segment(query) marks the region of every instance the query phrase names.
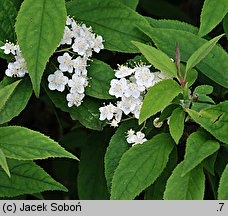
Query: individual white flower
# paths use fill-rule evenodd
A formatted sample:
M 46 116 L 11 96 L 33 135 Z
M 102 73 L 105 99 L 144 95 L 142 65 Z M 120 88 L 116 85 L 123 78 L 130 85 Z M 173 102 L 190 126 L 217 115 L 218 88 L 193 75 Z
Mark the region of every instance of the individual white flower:
M 137 99 L 133 97 L 122 97 L 122 100 L 117 102 L 117 107 L 119 108 L 127 115 L 133 111 L 134 111 L 137 106 L 141 103 L 140 99 Z
M 67 16 L 66 25 L 71 26 L 74 21 L 70 16 Z
M 93 35 L 92 31 L 92 27 L 90 27 L 92 26 L 88 27 L 84 24 L 81 24 L 80 27 L 80 36 L 83 37 L 87 38 L 91 37 L 95 38 L 95 37 L 91 35 Z
M 104 49 L 103 40 L 102 36 L 97 36 L 94 41 L 93 47 L 92 47 L 95 52 L 98 53 L 99 53 L 101 49 Z
M 138 144 L 142 144 L 148 140 L 145 138 L 145 134 L 140 131 L 138 131 L 135 136 L 135 139 L 133 144 L 131 145 L 133 146 Z
M 116 107 L 115 109 L 115 113 L 114 116 L 116 121 L 118 122 L 122 121 L 121 120 L 123 112 L 120 108 Z
M 152 86 L 156 84 L 162 80 L 159 76 L 160 72 L 160 71 L 152 73 L 154 74 L 154 78 L 152 84 Z
M 77 74 L 79 76 L 83 75 L 87 75 L 87 69 L 86 71 L 87 63 L 87 59 L 83 57 L 79 56 L 77 58 L 73 60 L 73 66 L 75 70 L 74 69 L 75 74 Z
M 25 60 L 21 54 L 15 56 L 15 61 L 16 59 L 15 64 L 17 62 L 19 65 L 19 69 L 23 71 L 24 69 L 26 74 L 27 73 L 28 73 L 27 69 L 27 65 Z
M 9 62 L 8 67 L 5 72 L 6 76 L 11 77 L 17 77 L 18 75 L 18 71 L 15 66 L 14 63 L 10 63 Z
M 84 94 L 76 93 L 78 92 L 75 92 L 67 94 L 66 98 L 68 102 L 68 107 L 72 107 L 74 105 L 78 107 L 79 106 L 80 106 L 85 95 Z
M 75 38 L 74 44 L 72 46 L 73 51 L 77 53 L 82 56 L 87 56 L 87 50 L 90 48 L 88 43 L 85 37 L 79 37 Z
M 73 78 L 69 80 L 68 83 L 68 84 L 71 89 L 70 91 L 73 92 L 77 92 L 81 94 L 84 93 L 85 88 L 88 84 L 87 78 L 82 76 L 77 76 L 79 75 L 75 74 L 71 77 Z
M 138 131 L 135 135 L 135 131 L 131 129 L 129 131 L 128 129 L 127 136 L 127 142 L 133 146 L 137 144 L 142 144 L 148 140 L 145 138 L 145 134 L 140 131 Z
M 64 33 L 62 40 L 61 39 L 60 45 L 62 45 L 66 44 L 71 45 L 73 40 L 73 32 L 68 28 L 70 27 L 65 26 Z
M 91 50 L 92 50 L 95 45 L 96 39 L 96 35 L 90 31 L 88 30 L 87 29 L 86 33 L 83 34 L 79 37 L 85 37 L 85 39 L 86 39 L 89 46 Z
M 27 72 L 28 74 L 28 72 L 25 60 L 24 58 L 17 58 L 17 61 L 14 62 L 14 64 L 18 71 L 18 77 L 23 77 Z
M 149 67 L 151 66 L 147 66 L 143 65 L 143 66 L 136 67 L 135 69 L 135 73 L 136 83 L 140 86 L 145 86 L 147 88 L 151 87 L 153 83 L 154 76 L 153 73 L 150 72 Z
M 15 63 L 9 63 L 8 66 L 7 70 L 5 72 L 6 76 L 13 77 L 23 77 L 25 75 L 25 71 L 21 70 L 20 71 L 20 66 L 18 62 L 13 62 Z
M 17 69 L 15 67 L 14 63 L 9 63 L 8 66 L 7 70 L 5 72 L 6 76 L 12 77 L 16 76 L 17 78 Z
M 108 124 L 111 124 L 111 126 L 116 127 L 118 126 L 118 124 L 121 120 L 123 111 L 117 107 L 113 105 L 110 103 L 109 105 L 102 107 L 99 108 L 100 114 L 100 120 L 105 120 L 105 119 L 110 120 L 112 121 Z
M 116 98 L 121 97 L 123 97 L 127 84 L 127 80 L 124 78 L 119 79 L 121 80 L 115 79 L 111 80 L 111 86 L 109 90 L 109 94 L 115 96 Z
M 72 21 L 71 27 L 72 25 L 72 30 L 74 38 L 80 37 L 81 26 L 79 25 L 74 21 L 73 23 Z
M 134 74 L 134 69 L 132 69 L 126 66 L 121 65 L 121 66 L 118 67 L 118 70 L 116 70 L 115 75 L 117 78 L 125 78 L 123 77 L 130 76 L 133 72 Z
M 115 127 L 113 128 L 120 126 L 118 124 L 120 123 L 115 119 L 114 119 L 109 123 L 111 127 Z
M 65 88 L 65 86 L 68 82 L 68 77 L 64 76 L 62 72 L 60 70 L 56 70 L 58 71 L 55 71 L 55 73 L 48 76 L 49 85 L 48 86 L 50 90 L 57 90 L 61 92 L 63 92 Z
M 135 83 L 131 82 L 132 83 L 127 84 L 124 94 L 125 97 L 131 97 L 131 96 L 135 98 L 139 98 L 141 93 L 142 92 L 144 91 L 144 87 L 142 86 L 140 86 Z
M 138 119 L 139 119 L 139 117 L 142 105 L 142 102 L 138 104 L 132 112 L 133 113 L 135 118 Z
M 85 53 L 84 56 L 86 58 L 93 56 L 92 55 L 92 49 L 90 48 L 88 48 Z
M 161 128 L 163 124 L 163 122 L 158 120 L 160 119 L 159 118 L 155 118 L 153 122 L 154 127 L 157 128 Z
M 131 144 L 135 142 L 136 135 L 135 137 L 135 131 L 132 129 L 131 129 L 127 131 L 127 141 L 130 145 Z
M 135 132 L 133 129 L 131 129 L 127 131 L 127 137 L 132 136 L 136 133 Z
M 16 53 L 16 48 L 14 44 L 12 43 L 5 43 L 4 46 L 0 47 L 3 51 L 4 49 L 4 53 L 8 55 L 8 54 L 12 53 L 14 56 Z
M 106 120 L 104 119 L 110 120 L 112 119 L 116 110 L 116 107 L 112 104 L 110 102 L 110 104 L 99 108 L 100 114 L 100 118 L 98 119 L 102 120 Z
M 14 46 L 15 50 L 15 58 L 23 58 L 20 48 L 18 44 L 17 44 Z
M 162 71 L 158 71 L 153 73 L 154 75 L 153 85 L 154 85 L 159 82 L 165 79 L 171 79 L 173 78 Z
M 172 77 L 164 72 L 162 71 L 161 70 L 159 74 L 158 72 L 158 77 L 163 80 L 166 79 L 172 79 Z
M 60 64 L 59 67 L 59 69 L 63 72 L 69 71 L 67 72 L 72 73 L 73 71 L 73 65 L 74 63 L 71 56 L 66 52 L 62 55 L 64 56 L 59 56 L 57 59 Z

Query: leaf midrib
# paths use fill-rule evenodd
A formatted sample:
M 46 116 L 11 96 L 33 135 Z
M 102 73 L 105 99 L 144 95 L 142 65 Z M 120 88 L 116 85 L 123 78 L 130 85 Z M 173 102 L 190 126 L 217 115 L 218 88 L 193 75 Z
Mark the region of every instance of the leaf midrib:
M 10 143 L 5 143 L 0 141 L 0 146 L 2 149 L 6 149 L 11 152 L 12 152 L 16 155 L 21 155 L 18 153 L 14 153 L 14 152 L 9 150 L 9 149 L 5 147 L 6 144 L 6 146 L 8 145 L 15 146 L 22 149 L 31 149 L 37 150 L 43 152 L 41 151 L 45 151 L 49 153 L 50 152 L 52 152 L 58 155 L 66 156 L 69 154 L 62 154 L 57 151 L 54 151 L 50 149 L 51 150 L 44 150 L 43 148 L 39 148 L 39 147 L 33 145 L 31 148 L 27 147 L 29 146 L 24 146 L 12 143 L 8 144 Z M 46 157 L 50 157 L 52 156 L 48 156 Z M 53 156 L 51 157 L 55 157 L 57 156 Z M 57 148 L 59 148 L 58 145 Z M 60 149 L 63 150 L 65 149 Z
M 146 161 L 153 156 L 155 150 L 153 148 L 153 151 L 149 154 L 147 158 L 144 157 L 145 160 L 141 160 L 140 163 L 141 161 L 140 165 L 141 164 L 136 171 L 135 173 L 134 171 L 134 174 L 131 179 L 135 179 L 134 178 L 138 172 L 143 166 L 141 165 L 146 164 Z M 156 162 L 159 155 L 160 157 L 161 149 L 158 153 L 157 155 L 156 153 L 156 160 L 153 161 L 153 164 L 150 165 L 152 166 L 151 170 L 155 167 L 157 163 Z M 123 197 L 122 196 L 125 192 L 126 191 L 122 191 L 119 196 L 119 197 Z M 164 145 L 162 149 L 164 150 L 162 151 L 164 154 L 165 149 Z M 127 185 L 126 183 L 126 188 L 130 183 L 130 181 Z M 158 148 L 156 149 L 159 150 L 158 146 L 154 146 Z M 147 177 L 151 174 L 149 173 L 146 178 L 149 178 Z M 162 173 L 161 171 L 160 175 Z M 161 168 L 163 165 L 162 163 L 162 165 Z M 163 161 L 164 163 L 164 160 Z M 137 197 L 137 194 L 136 195 Z
M 12 94 L 9 94 L 5 101 L 5 103 L 1 106 L 0 107 L 0 112 L 2 112 L 2 109 L 3 111 L 6 106 L 8 102 L 12 96 L 18 86 L 21 82 L 21 80 L 19 80 L 10 84 L 9 85 L 12 85 L 16 83 L 17 82 L 17 84 L 14 89 L 11 93 Z M 4 88 L 3 86 L 3 89 L 7 87 L 8 86 L 7 84 Z
M 31 179 L 36 182 L 42 182 L 46 184 L 50 185 L 55 188 L 57 187 L 62 190 L 63 188 L 60 187 L 55 184 L 59 184 L 58 183 L 54 184 L 50 182 L 36 179 L 28 176 L 19 175 L 18 173 L 14 173 L 12 170 L 14 169 L 10 170 L 11 172 L 12 177 L 13 175 L 16 176 L 28 179 Z M 0 184 L 0 187 L 3 187 L 12 189 L 12 187 L 9 187 L 5 185 Z M 43 171 L 39 166 L 35 167 L 34 165 L 33 168 L 38 168 L 40 172 L 41 170 Z M 25 164 L 21 164 L 15 168 L 21 167 L 19 166 L 27 165 L 27 163 L 23 163 Z M 13 189 L 16 190 L 20 191 L 19 189 L 14 187 Z M 0 172 L 3 172 L 4 173 L 1 169 Z M 46 173 L 45 173 L 45 175 L 48 175 Z M 16 167 L 14 167 L 12 167 L 14 168 Z M 44 176 L 46 177 L 48 176 L 46 176 Z
M 43 3 L 41 13 L 41 24 L 39 30 L 39 38 L 38 42 L 37 47 L 38 48 L 36 53 L 37 55 L 36 54 L 35 69 L 36 74 L 38 70 L 38 62 L 40 54 L 40 50 L 41 38 L 42 38 L 41 36 L 43 31 L 43 27 L 44 13 L 45 8 L 46 0 L 43 0 Z M 37 87 L 38 85 L 37 80 L 37 76 L 33 76 L 34 80 L 36 84 Z

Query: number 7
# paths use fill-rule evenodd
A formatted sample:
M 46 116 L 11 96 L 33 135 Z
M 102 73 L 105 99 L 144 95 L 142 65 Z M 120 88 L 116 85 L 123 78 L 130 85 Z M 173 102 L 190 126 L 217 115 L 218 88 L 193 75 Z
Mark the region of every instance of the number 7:
M 224 205 L 224 203 L 218 203 L 222 206 L 220 206 L 220 210 L 221 212 Z

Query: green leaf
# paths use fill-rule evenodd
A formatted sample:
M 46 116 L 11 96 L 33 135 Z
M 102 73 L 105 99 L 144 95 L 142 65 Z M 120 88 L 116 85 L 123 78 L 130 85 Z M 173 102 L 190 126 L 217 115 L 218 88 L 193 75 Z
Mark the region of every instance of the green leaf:
M 45 200 L 44 195 L 43 197 L 42 193 L 33 193 L 35 194 L 30 194 L 39 200 Z
M 199 166 L 195 168 L 184 176 L 182 178 L 182 174 L 184 170 L 183 163 L 182 161 L 174 170 L 167 182 L 166 189 L 164 195 L 164 199 L 167 200 L 201 200 L 204 198 L 205 182 L 205 178 L 202 167 Z
M 223 27 L 226 34 L 227 40 L 228 38 L 228 13 L 224 18 L 223 23 Z
M 142 31 L 150 37 L 159 49 L 160 49 L 168 55 L 173 58 L 174 56 L 174 51 L 177 41 L 180 47 L 182 62 L 186 62 L 195 50 L 196 50 L 208 41 L 203 39 L 196 35 L 186 31 L 177 30 L 173 29 L 155 28 L 145 28 L 141 27 Z M 221 85 L 228 88 L 228 57 L 227 52 L 224 51 L 220 46 L 216 45 L 203 61 L 196 66 L 201 72 L 212 80 Z
M 53 179 L 41 168 L 31 161 L 24 161 L 12 160 L 13 159 L 9 160 L 8 161 L 9 168 L 11 172 L 11 176 L 10 180 L 5 173 L 0 167 L 0 197 L 14 197 L 19 195 L 36 193 L 48 190 L 58 190 L 65 191 L 66 193 L 67 189 L 64 186 L 57 182 Z
M 4 153 L 0 148 L 0 165 L 5 172 L 9 177 L 11 177 L 9 169 L 6 158 Z
M 17 81 L 21 82 L 23 79 L 13 78 L 15 77 L 9 77 L 5 76 L 3 79 L 3 80 L 0 81 L 0 89 L 1 89 L 7 86 L 8 85 L 13 83 Z
M 68 133 L 64 133 L 64 134 L 59 141 L 62 147 L 66 148 L 66 150 L 74 152 L 73 151 L 78 148 L 81 149 L 84 144 L 87 140 L 89 131 L 85 130 L 81 125 L 75 125 L 76 128 L 74 129 L 73 127 Z M 77 140 L 77 142 L 74 141 Z
M 217 193 L 219 184 L 219 180 L 218 176 L 211 175 L 208 171 L 207 176 L 207 178 L 206 176 L 208 182 L 210 182 L 210 189 L 206 191 L 205 192 L 205 198 L 203 199 L 207 200 L 209 199 L 218 200 L 218 195 Z
M 188 60 L 187 63 L 186 68 L 186 72 L 190 71 L 193 68 L 199 63 L 209 54 L 216 44 L 221 37 L 225 35 L 223 34 L 214 38 L 209 41 L 208 41 L 195 51 Z
M 88 77 L 90 78 L 89 81 L 89 85 L 86 89 L 86 94 L 92 97 L 94 97 L 100 99 L 110 99 L 114 98 L 109 94 L 110 85 L 110 81 L 115 78 L 113 69 L 107 64 L 101 61 L 95 60 L 93 60 L 88 68 Z
M 105 149 L 107 143 L 109 139 L 107 136 L 107 131 L 102 132 L 96 132 L 91 135 L 87 143 L 84 143 L 81 154 L 80 161 L 78 179 L 78 190 L 79 198 L 83 200 L 105 200 L 109 198 L 104 172 L 104 158 L 106 147 Z
M 4 87 L 0 89 L 0 100 L 1 102 L 0 107 L 0 111 L 1 113 L 4 109 L 7 103 L 14 91 L 21 81 L 22 80 L 19 80 L 15 82 Z
M 15 42 L 16 39 L 14 26 L 15 24 L 17 13 L 16 9 L 14 5 L 11 1 L 12 0 L 0 0 L 0 30 L 1 28 L 0 35 L 0 40 L 4 41 L 8 40 L 12 42 Z
M 194 132 L 188 137 L 187 141 L 185 157 L 183 164 L 183 171 L 182 176 L 186 175 L 186 174 L 200 164 L 204 159 L 213 154 L 218 150 L 220 146 L 218 142 L 214 140 L 208 140 L 208 137 L 204 134 L 206 133 L 198 132 Z
M 92 26 L 93 30 L 104 38 L 105 42 L 104 44 L 106 49 L 113 51 L 132 53 L 137 53 L 138 49 L 134 47 L 131 43 L 132 40 L 136 40 L 142 42 L 148 41 L 148 38 L 144 35 L 138 30 L 137 26 L 141 25 L 145 27 L 149 27 L 147 20 L 142 16 L 128 7 L 114 0 L 93 0 L 87 1 L 75 0 L 67 3 L 68 14 L 77 17 L 77 20 L 86 23 L 86 25 Z
M 75 110 L 77 114 L 78 115 L 73 118 L 75 120 L 79 120 L 81 124 L 90 129 L 102 131 L 105 124 L 104 120 L 103 122 L 99 120 L 100 115 L 99 108 L 101 107 L 101 103 L 100 103 L 97 101 L 90 98 L 86 98 L 83 102 L 83 104 L 81 105 Z
M 136 46 L 149 62 L 156 68 L 160 70 L 173 77 L 177 77 L 177 69 L 175 63 L 171 61 L 170 57 L 161 51 L 151 46 L 141 43 L 135 41 L 131 42 Z
M 39 96 L 41 79 L 47 62 L 57 47 L 63 35 L 66 19 L 67 13 L 66 15 L 65 0 L 54 0 L 50 1 L 44 0 L 35 1 L 31 0 L 24 0 L 21 6 L 17 17 L 16 26 L 16 30 L 18 41 L 24 57 L 26 61 L 29 73 L 36 96 Z
M 215 175 L 215 163 L 217 158 L 218 152 L 215 152 L 215 153 L 209 156 L 205 159 L 203 161 L 203 165 L 209 173 L 213 175 L 214 177 Z
M 207 34 L 220 23 L 228 11 L 228 1 L 226 0 L 216 0 L 218 1 L 210 0 L 205 0 L 204 3 L 201 14 L 200 21 L 200 25 L 199 34 L 201 37 Z
M 29 129 L 17 126 L 9 126 L 5 127 L 0 127 L 0 147 L 4 153 L 7 158 L 22 160 L 27 160 L 44 159 L 50 157 L 65 157 L 74 159 L 78 159 L 73 155 L 66 151 L 57 143 L 49 138 L 38 132 L 33 131 Z
M 159 122 L 161 122 L 165 120 L 169 117 L 170 117 L 173 111 L 174 110 L 179 106 L 176 104 L 171 104 L 169 105 L 163 109 L 159 118 Z
M 219 176 L 220 178 L 225 168 L 228 163 L 228 156 L 227 158 L 228 152 L 228 145 L 224 144 L 221 144 L 215 164 L 215 171 Z
M 201 86 L 197 86 L 194 91 L 193 94 L 198 93 L 199 95 L 203 94 L 208 95 L 206 94 L 211 94 L 213 91 L 213 87 L 209 85 L 199 85 Z
M 15 85 L 10 83 L 12 83 L 13 79 L 9 78 L 9 79 L 5 79 L 0 86 L 0 96 L 2 93 L 4 98 L 8 94 L 7 100 L 0 109 L 0 124 L 2 124 L 9 121 L 13 118 L 19 115 L 21 111 L 25 108 L 32 94 L 32 87 L 30 82 L 28 78 L 23 78 L 25 79 L 20 80 L 18 84 L 14 84 L 16 85 L 16 88 L 12 87 L 13 92 L 9 91 L 5 92 L 8 85 Z
M 111 190 L 111 184 L 114 173 L 119 164 L 119 162 L 123 155 L 129 148 L 130 147 L 126 139 L 127 131 L 131 129 L 136 130 L 138 129 L 139 125 L 138 125 L 136 120 L 133 120 L 122 123 L 120 126 L 112 137 L 109 143 L 105 156 L 105 175 L 107 183 L 108 189 Z
M 209 108 L 211 105 L 212 104 L 204 103 L 200 103 L 192 102 L 192 104 L 191 109 L 198 112 L 202 110 L 203 109 Z
M 160 175 L 166 166 L 170 154 L 174 146 L 174 144 L 169 134 L 160 133 L 162 134 L 157 135 L 150 140 L 140 145 L 135 146 L 128 150 L 123 156 L 120 161 L 119 165 L 116 170 L 113 177 L 111 192 L 111 199 L 118 200 L 130 200 L 135 198 L 141 192 L 154 182 Z
M 197 94 L 199 95 L 198 100 L 198 101 L 203 102 L 215 103 L 214 102 L 208 95 L 207 97 L 207 94 L 211 94 L 213 91 L 213 87 L 208 85 L 199 85 L 201 86 L 197 86 L 194 91 L 193 94 L 193 95 Z
M 176 144 L 178 144 L 181 137 L 184 131 L 185 114 L 184 109 L 180 107 L 178 108 L 177 108 L 172 112 L 169 123 L 169 127 L 170 133 Z
M 68 107 L 66 97 L 63 92 L 52 91 L 48 89 L 47 84 L 48 83 L 44 83 L 44 88 L 47 94 L 56 107 L 60 109 L 65 112 L 68 112 L 73 120 L 79 120 L 79 122 L 87 128 L 94 130 L 102 131 L 105 124 L 106 123 L 99 120 L 100 114 L 99 109 L 102 105 L 102 103 L 101 103 L 96 100 L 92 98 L 87 97 L 84 99 L 82 104 L 78 107 Z
M 174 148 L 170 155 L 167 165 L 162 173 L 152 185 L 146 189 L 144 198 L 147 200 L 162 200 L 165 189 L 166 183 L 172 172 L 176 166 L 178 158 L 177 151 L 177 150 L 174 146 Z
M 218 199 L 221 200 L 227 200 L 228 198 L 228 164 L 227 164 L 225 169 L 221 177 L 218 190 Z
M 148 22 L 149 22 L 152 27 L 159 28 L 173 29 L 186 31 L 190 32 L 194 34 L 198 34 L 198 28 L 194 26 L 187 23 L 176 20 L 162 19 L 157 20 L 150 17 L 146 17 Z
M 224 101 L 226 102 L 221 102 L 220 104 L 211 106 L 211 107 L 204 109 L 199 112 L 190 109 L 186 109 L 191 118 L 199 124 L 219 140 L 224 143 L 228 144 L 228 138 L 227 134 L 228 128 L 228 101 Z
M 131 8 L 135 10 L 139 2 L 139 0 L 117 0 L 120 2 Z
M 143 103 L 140 114 L 139 120 L 139 124 L 140 124 L 150 117 L 155 114 L 166 106 L 180 93 L 181 93 L 182 89 L 177 83 L 176 81 L 169 79 L 160 82 L 150 88 L 146 94 Z

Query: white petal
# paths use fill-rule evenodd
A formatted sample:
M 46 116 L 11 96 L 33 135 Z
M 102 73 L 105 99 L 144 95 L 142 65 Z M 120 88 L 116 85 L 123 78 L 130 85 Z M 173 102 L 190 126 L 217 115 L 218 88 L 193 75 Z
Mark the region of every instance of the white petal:
M 51 83 L 48 84 L 49 89 L 51 90 L 55 90 L 56 89 L 56 85 L 55 84 L 51 82 Z
M 68 71 L 68 67 L 64 64 L 60 64 L 59 67 L 60 70 L 64 72 Z
M 65 85 L 59 85 L 57 88 L 58 91 L 63 92 L 65 88 Z

